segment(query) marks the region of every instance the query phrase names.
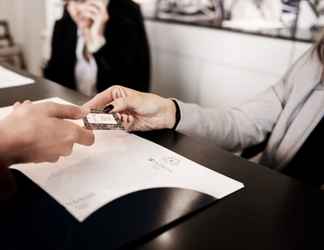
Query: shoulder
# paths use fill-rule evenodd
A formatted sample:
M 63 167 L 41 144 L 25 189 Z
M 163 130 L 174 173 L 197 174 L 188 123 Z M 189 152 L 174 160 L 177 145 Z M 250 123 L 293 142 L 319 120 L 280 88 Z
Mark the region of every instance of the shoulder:
M 129 21 L 138 22 L 142 22 L 143 20 L 142 14 L 139 5 L 134 2 L 131 0 L 111 0 L 111 1 L 108 8 L 109 14 L 111 17 L 116 19 L 121 18 L 126 19 Z
M 63 16 L 55 22 L 55 26 L 54 24 L 55 30 L 63 31 L 64 30 L 70 31 L 76 29 L 76 26 L 74 22 L 71 17 L 65 9 Z
M 118 34 L 129 37 L 142 37 L 145 32 L 144 23 L 143 17 L 139 5 L 130 0 L 111 0 L 108 11 L 109 13 L 110 19 L 106 29 L 107 37 L 109 33 L 113 33 L 118 36 Z
M 318 55 L 314 46 L 312 46 L 291 66 L 278 84 L 274 87 L 276 92 L 281 98 L 285 104 L 291 96 L 302 95 L 311 91 L 316 88 L 319 83 L 321 79 L 323 70 L 323 66 L 319 59 Z
M 313 46 L 307 50 L 291 67 L 288 71 L 284 79 L 287 85 L 291 86 L 302 85 L 306 86 L 309 85 L 317 85 L 320 81 L 323 69 L 323 65 L 320 60 L 316 50 L 315 46 Z

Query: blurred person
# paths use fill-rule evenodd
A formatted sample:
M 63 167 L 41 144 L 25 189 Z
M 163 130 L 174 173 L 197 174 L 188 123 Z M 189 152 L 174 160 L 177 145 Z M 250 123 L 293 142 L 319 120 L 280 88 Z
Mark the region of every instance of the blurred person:
M 119 112 L 124 125 L 129 131 L 145 131 L 164 128 L 173 129 L 190 136 L 206 139 L 229 151 L 238 152 L 261 144 L 265 145 L 258 160 L 260 164 L 279 171 L 315 186 L 320 186 L 324 184 L 324 169 L 322 165 L 322 149 L 321 144 L 324 137 L 324 81 L 323 76 L 324 54 L 324 36 L 320 43 L 303 55 L 287 72 L 279 82 L 246 103 L 236 107 L 208 109 L 195 104 L 184 103 L 178 100 L 164 98 L 154 94 L 141 92 L 120 86 L 114 86 L 99 94 L 86 104 L 86 108 L 105 107 L 107 111 Z
M 78 91 L 88 96 L 92 96 L 116 83 L 121 84 L 137 90 L 145 91 L 149 91 L 150 73 L 150 61 L 149 48 L 142 15 L 139 6 L 130 0 L 110 0 L 109 4 L 103 0 L 65 0 L 65 7 L 63 17 L 57 21 L 54 27 L 51 56 L 44 70 L 45 77 L 51 80 L 67 87 Z

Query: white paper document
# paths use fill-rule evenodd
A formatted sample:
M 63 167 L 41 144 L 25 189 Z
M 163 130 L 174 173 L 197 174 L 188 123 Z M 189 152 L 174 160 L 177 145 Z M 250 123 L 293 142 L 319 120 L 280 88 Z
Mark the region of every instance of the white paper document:
M 143 190 L 158 188 L 180 188 L 197 191 L 219 199 L 243 188 L 243 184 L 202 166 L 163 147 L 132 134 L 122 131 L 96 131 L 96 141 L 93 146 L 87 147 L 75 145 L 73 155 L 61 159 L 56 163 L 29 164 L 17 165 L 11 167 L 22 172 L 36 183 L 54 198 L 81 222 L 95 211 L 104 205 L 128 194 Z M 9 109 L 0 109 L 0 120 Z M 57 99 L 51 99 L 58 102 L 63 102 Z
M 18 74 L 5 68 L 1 66 L 0 67 L 0 88 L 16 87 L 19 86 L 30 84 L 34 83 L 34 80 Z

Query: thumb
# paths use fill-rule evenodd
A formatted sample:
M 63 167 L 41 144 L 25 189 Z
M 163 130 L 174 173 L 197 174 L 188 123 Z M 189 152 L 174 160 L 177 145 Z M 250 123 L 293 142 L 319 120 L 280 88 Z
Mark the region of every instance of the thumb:
M 54 103 L 47 103 L 45 107 L 49 116 L 58 118 L 63 119 L 80 119 L 86 116 L 88 112 L 87 111 L 86 109 L 83 109 L 77 106 L 70 105 L 66 105 Z

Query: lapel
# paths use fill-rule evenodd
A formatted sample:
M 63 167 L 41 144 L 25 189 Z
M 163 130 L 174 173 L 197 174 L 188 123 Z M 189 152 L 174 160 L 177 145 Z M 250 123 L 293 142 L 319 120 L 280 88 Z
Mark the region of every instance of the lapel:
M 287 130 L 286 134 L 283 139 L 278 149 L 277 153 L 277 157 L 279 169 L 284 167 L 285 163 L 289 162 L 296 153 L 304 143 L 314 129 L 323 117 L 324 115 L 324 88 L 318 90 L 314 90 L 311 95 L 307 100 Z
M 313 129 L 324 115 L 324 87 L 321 82 L 322 66 L 317 57 L 313 52 L 312 48 L 294 65 L 285 79 L 285 94 L 287 102 L 274 128 L 265 152 L 266 154 L 264 158 L 268 165 L 280 169 L 292 158 L 304 142 Z

